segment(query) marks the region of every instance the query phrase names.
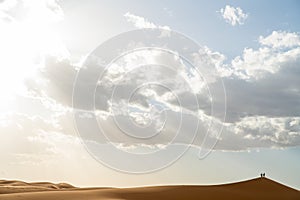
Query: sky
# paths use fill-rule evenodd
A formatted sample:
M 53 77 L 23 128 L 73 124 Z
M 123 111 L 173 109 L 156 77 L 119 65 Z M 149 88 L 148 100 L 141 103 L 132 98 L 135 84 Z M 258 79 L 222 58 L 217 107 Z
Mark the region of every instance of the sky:
M 299 13 L 300 3 L 296 1 L 209 1 L 124 1 L 16 0 L 1 0 L 0 5 L 0 87 L 1 91 L 0 106 L 0 178 L 33 181 L 67 182 L 79 186 L 108 186 L 123 187 L 170 184 L 218 184 L 258 177 L 262 171 L 270 178 L 300 190 L 300 32 Z

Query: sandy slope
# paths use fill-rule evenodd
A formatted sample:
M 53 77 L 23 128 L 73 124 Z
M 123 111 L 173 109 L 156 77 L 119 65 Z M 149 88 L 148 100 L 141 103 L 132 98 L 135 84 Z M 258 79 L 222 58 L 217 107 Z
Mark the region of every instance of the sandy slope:
M 69 184 L 64 183 L 56 184 L 51 183 L 47 182 L 40 182 L 28 183 L 21 181 L 14 181 L 0 180 L 0 194 L 18 193 L 21 192 L 28 192 L 47 191 L 53 191 L 65 189 L 70 189 L 75 188 L 75 187 Z
M 70 185 L 66 184 L 38 183 L 28 183 L 16 181 L 0 181 L 0 200 L 23 200 L 27 199 L 34 200 L 83 200 L 116 199 L 133 199 L 131 200 L 140 199 L 167 199 L 165 200 L 183 199 L 187 200 L 192 199 L 225 199 L 231 200 L 240 199 L 238 200 L 259 199 L 267 200 L 270 199 L 275 200 L 279 199 L 284 200 L 300 200 L 300 191 L 295 190 L 266 178 L 258 178 L 250 180 L 236 183 L 211 186 L 158 186 L 152 187 L 130 188 L 76 188 Z

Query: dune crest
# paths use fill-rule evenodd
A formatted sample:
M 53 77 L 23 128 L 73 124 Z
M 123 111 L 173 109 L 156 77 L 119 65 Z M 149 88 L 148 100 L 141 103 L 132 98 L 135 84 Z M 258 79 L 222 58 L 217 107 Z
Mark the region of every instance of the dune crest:
M 149 199 L 164 199 L 168 200 L 181 199 L 213 199 L 236 200 L 241 199 L 246 200 L 250 199 L 275 200 L 279 199 L 300 200 L 300 191 L 294 189 L 267 178 L 256 178 L 249 180 L 227 184 L 206 186 L 190 185 L 158 186 L 130 188 L 77 188 L 71 185 L 65 183 L 55 184 L 47 182 L 28 183 L 20 181 L 10 181 L 0 180 L 0 200 L 36 200 L 40 199 L 51 200 L 67 199 L 76 200 L 87 199 L 91 200 L 108 199 L 122 199 L 126 200 Z
M 71 185 L 66 183 L 62 183 L 56 184 L 48 182 L 39 182 L 27 183 L 22 181 L 10 180 L 0 180 L 0 195 L 3 194 L 15 193 L 32 192 L 51 191 L 59 190 L 70 189 L 75 188 L 75 187 Z

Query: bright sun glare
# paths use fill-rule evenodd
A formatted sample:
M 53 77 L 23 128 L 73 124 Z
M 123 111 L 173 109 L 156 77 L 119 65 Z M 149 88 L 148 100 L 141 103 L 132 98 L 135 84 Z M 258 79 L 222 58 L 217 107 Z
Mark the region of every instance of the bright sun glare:
M 63 15 L 59 8 L 54 8 L 55 4 L 51 5 L 51 1 L 47 3 L 43 1 L 24 1 L 22 5 L 17 5 L 25 7 L 28 12 L 22 14 L 22 17 L 18 18 L 13 18 L 6 13 L 6 10 L 16 6 L 17 2 L 15 1 L 6 1 L 1 4 L 0 11 L 1 18 L 0 22 L 1 28 L 2 26 L 0 41 L 0 53 L 1 57 L 0 64 L 1 68 L 0 81 L 0 89 L 2 93 L 0 100 L 0 106 L 7 106 L 15 94 L 25 93 L 24 80 L 35 75 L 39 67 L 43 66 L 43 58 L 47 55 L 52 55 L 65 57 L 69 55 L 63 43 L 54 24 L 62 19 Z

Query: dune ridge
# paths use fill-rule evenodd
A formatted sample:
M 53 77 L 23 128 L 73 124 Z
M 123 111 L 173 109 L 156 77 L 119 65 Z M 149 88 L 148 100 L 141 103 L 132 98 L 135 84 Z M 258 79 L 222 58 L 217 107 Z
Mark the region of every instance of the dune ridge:
M 134 200 L 143 199 L 163 199 L 167 200 L 176 199 L 213 199 L 219 199 L 230 200 L 241 199 L 248 200 L 252 199 L 275 200 L 279 199 L 290 200 L 300 200 L 300 191 L 289 187 L 267 178 L 256 178 L 249 180 L 233 183 L 217 185 L 209 185 L 205 186 L 199 185 L 183 185 L 161 186 L 138 187 L 134 188 L 78 188 L 66 183 L 61 183 L 57 184 L 46 182 L 27 183 L 20 181 L 10 181 L 0 180 L 0 200 L 39 200 L 43 199 L 48 200 L 67 200 L 69 199 L 76 200 L 89 199 L 87 200 L 112 199 Z
M 66 189 L 71 189 L 76 187 L 66 183 L 62 183 L 56 184 L 48 182 L 39 182 L 27 183 L 23 181 L 9 180 L 0 180 L 0 194 L 18 193 L 27 192 L 49 191 L 51 191 Z

